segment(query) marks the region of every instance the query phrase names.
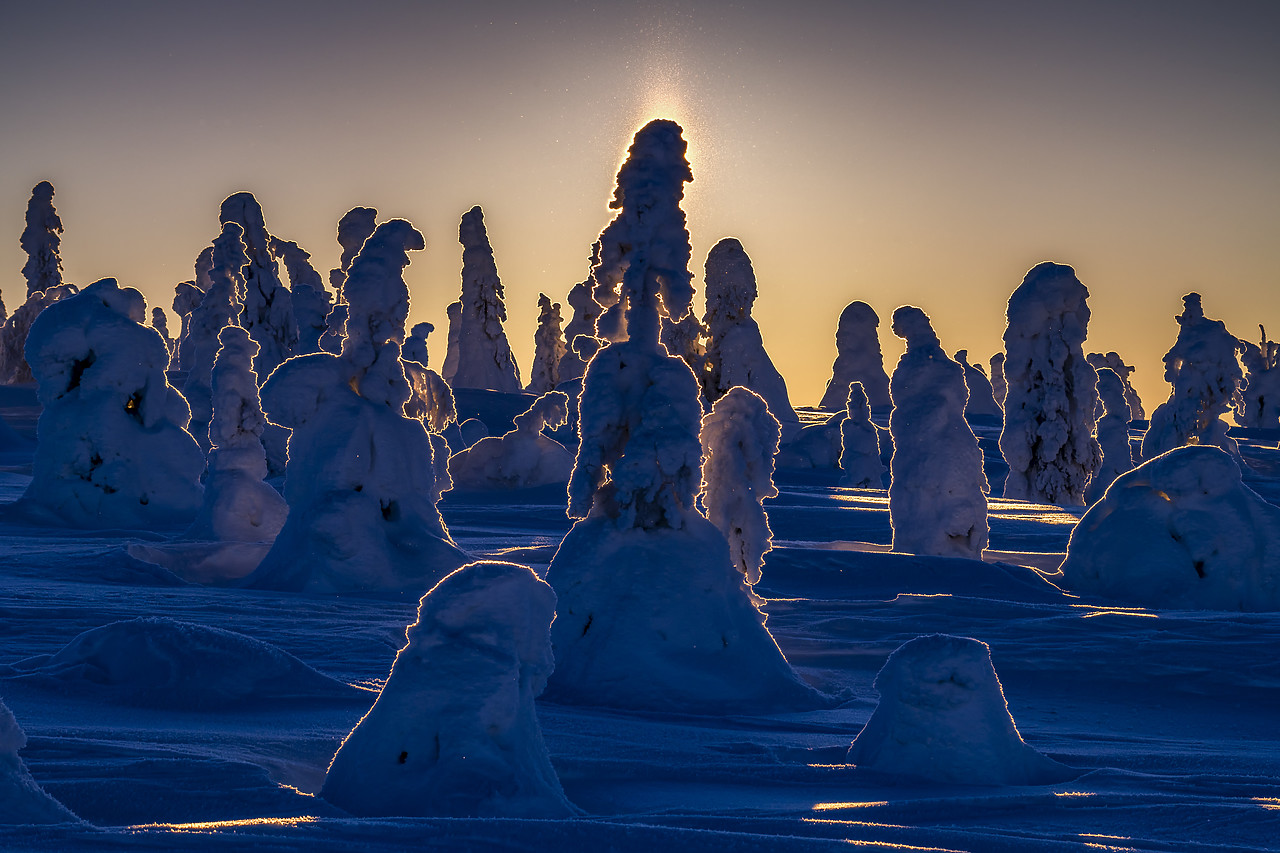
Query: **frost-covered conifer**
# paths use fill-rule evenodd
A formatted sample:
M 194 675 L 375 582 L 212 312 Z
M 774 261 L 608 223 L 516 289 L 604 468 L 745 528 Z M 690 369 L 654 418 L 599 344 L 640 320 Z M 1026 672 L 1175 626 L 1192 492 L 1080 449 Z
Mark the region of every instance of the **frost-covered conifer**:
M 895 367 L 890 386 L 893 407 L 889 427 L 894 446 L 890 467 L 889 507 L 894 551 L 926 555 L 980 558 L 989 536 L 986 495 L 989 490 L 977 441 L 963 416 L 967 395 L 963 368 L 946 356 L 926 314 L 917 307 L 905 306 L 894 311 L 892 331 L 906 341 L 906 350 Z
M 75 285 L 64 284 L 49 287 L 45 290 L 32 293 L 5 321 L 0 337 L 0 381 L 9 384 L 20 384 L 34 381 L 31 369 L 26 360 L 24 354 L 27 337 L 34 321 L 48 306 L 77 293 Z
M 428 359 L 427 337 L 435 328 L 430 322 L 420 322 L 413 327 L 403 346 L 401 356 L 406 376 L 412 391 L 411 398 L 405 407 L 405 415 L 422 420 L 428 431 L 434 434 L 442 433 L 448 425 L 457 419 L 455 400 L 449 385 L 437 372 L 427 367 Z
M 818 408 L 830 410 L 839 410 L 844 408 L 850 383 L 856 381 L 861 382 L 870 403 L 875 409 L 890 406 L 889 378 L 885 371 L 878 333 L 879 317 L 866 302 L 854 301 L 841 312 L 836 333 L 837 358 L 833 364 L 832 374 Z
M 20 245 L 29 258 L 21 271 L 27 282 L 27 297 L 62 285 L 62 263 L 60 257 L 60 235 L 63 230 L 62 223 L 53 206 L 54 187 L 47 181 L 42 181 L 34 187 L 26 212 L 26 226 L 20 237 Z
M 1242 360 L 1247 370 L 1241 408 L 1237 413 L 1237 421 L 1244 427 L 1267 429 L 1280 429 L 1280 344 L 1268 340 L 1264 327 L 1260 326 L 1261 337 L 1258 345 L 1242 341 L 1243 351 Z
M 980 366 L 969 363 L 966 350 L 958 350 L 955 355 L 955 359 L 964 369 L 969 396 L 964 414 L 988 417 L 1001 417 L 1002 410 L 995 400 L 993 386 Z
M 335 304 L 345 304 L 343 289 L 351 264 L 366 240 L 372 235 L 376 227 L 377 209 L 356 206 L 341 217 L 337 226 L 337 240 L 342 249 L 339 267 L 331 270 L 329 274 L 329 282 L 337 294 Z
M 288 274 L 294 313 L 298 328 L 298 342 L 295 348 L 296 353 L 303 354 L 321 351 L 320 340 L 327 329 L 326 319 L 332 307 L 332 296 L 325 287 L 322 278 L 310 262 L 310 255 L 296 243 L 271 237 L 269 245 L 271 253 L 283 263 Z
M 1172 385 L 1171 396 L 1152 413 L 1149 426 L 1142 443 L 1142 458 L 1149 460 L 1176 447 L 1188 444 L 1215 445 L 1238 458 L 1239 452 L 1235 442 L 1227 436 L 1227 425 L 1221 417 L 1231 408 L 1241 408 L 1243 372 L 1237 356 L 1241 343 L 1227 331 L 1224 322 L 1204 317 L 1200 294 L 1192 293 L 1184 296 L 1184 311 L 1177 319 L 1180 329 L 1176 342 L 1164 357 L 1165 380 Z
M 1129 410 L 1129 420 L 1143 420 L 1146 416 L 1140 397 L 1130 383 L 1129 376 L 1137 370 L 1133 366 L 1125 364 L 1119 355 L 1113 351 L 1105 354 L 1095 353 L 1088 354 L 1086 358 L 1091 366 L 1098 370 L 1105 368 L 1111 369 L 1122 381 L 1125 391 L 1125 397 Z
M 460 355 L 460 343 L 462 306 L 461 302 L 452 302 L 446 308 L 446 316 L 448 324 L 446 346 L 446 353 L 441 372 L 444 379 L 452 385 L 456 374 Z
M 701 495 L 707 517 L 728 539 L 731 560 L 751 586 L 759 582 L 765 554 L 772 549 L 772 533 L 762 501 L 779 495 L 773 481 L 774 463 L 782 430 L 762 397 L 742 386 L 735 386 L 717 400 L 708 414 L 703 417 L 700 436 L 703 453 Z
M 157 306 L 152 309 L 152 326 L 163 338 L 170 356 L 170 367 L 172 365 L 176 347 L 176 342 L 171 337 L 168 331 L 167 324 L 167 316 L 161 307 Z
M 991 381 L 993 393 L 993 397 L 1003 412 L 1005 402 L 1007 394 L 1007 385 L 1004 374 L 1005 353 L 999 352 L 990 357 L 989 363 L 991 368 Z
M 185 534 L 185 538 L 221 541 L 261 542 L 273 540 L 285 522 L 288 506 L 278 492 L 263 481 L 268 472 L 266 454 L 261 438 L 266 422 L 261 409 L 257 378 L 251 366 L 258 347 L 243 328 L 228 324 L 218 334 L 220 346 L 211 372 L 212 416 L 208 436 L 211 447 L 208 457 L 204 499 L 195 521 Z
M 1088 292 L 1071 267 L 1044 261 L 1029 271 L 1008 302 L 1008 325 L 1004 336 L 1006 356 L 1004 374 L 1007 385 L 1000 449 L 1010 469 L 1004 489 L 1004 497 L 1066 505 L 1083 505 L 1087 484 L 1100 464 L 1101 453 L 1094 435 L 1097 374 L 1085 359 L 1082 347 L 1090 315 L 1087 303 Z
M 580 404 L 580 446 L 568 489 L 570 516 L 579 519 L 562 542 L 546 576 L 560 598 L 552 631 L 557 666 L 547 688 L 559 701 L 696 712 L 812 706 L 823 701 L 793 673 L 767 631 L 742 574 L 733 566 L 724 536 L 695 507 L 702 449 L 698 439 L 701 411 L 698 383 L 686 363 L 661 346 L 659 298 L 672 316 L 682 317 L 689 309 L 688 237 L 679 203 L 691 176 L 679 125 L 657 119 L 638 131 L 620 172 L 613 205 L 620 213 L 601 238 L 606 259 L 621 227 L 628 236 L 618 304 L 625 306 L 625 339 L 597 351 L 585 374 Z
M 544 428 L 556 429 L 566 423 L 568 412 L 568 397 L 563 392 L 549 391 L 537 398 L 526 412 L 516 416 L 512 430 L 499 437 L 485 437 L 450 458 L 450 472 L 457 488 L 471 490 L 506 490 L 567 483 L 574 460 L 573 454 L 558 442 L 541 433 Z
M 1120 475 L 1132 469 L 1134 462 L 1129 436 L 1129 405 L 1125 398 L 1125 389 L 1122 379 L 1113 371 L 1105 367 L 1097 370 L 1098 380 L 1097 389 L 1105 412 L 1097 423 L 1097 437 L 1102 455 L 1100 467 L 1090 482 L 1086 495 L 1087 502 L 1091 505 L 1101 498 L 1110 484 Z
M 137 290 L 118 287 L 115 279 L 102 279 L 76 295 L 50 305 L 32 325 L 25 352 L 37 383 L 37 394 L 42 406 L 32 480 L 19 504 L 48 523 L 92 528 L 165 526 L 191 521 L 201 502 L 200 478 L 205 457 L 186 429 L 190 413 L 183 396 L 165 382 L 168 353 L 158 332 L 145 325 L 145 300 Z
M 539 294 L 539 313 L 538 324 L 535 334 L 535 349 L 530 381 L 526 389 L 529 393 L 542 394 L 555 388 L 560 381 L 560 363 L 566 352 L 566 346 L 561 331 L 561 307 L 559 303 L 552 303 L 549 297 L 544 294 Z
M 320 797 L 360 817 L 407 816 L 562 818 L 577 812 L 564 795 L 544 744 L 533 700 L 542 692 L 554 664 L 548 628 L 556 611 L 556 595 L 526 566 L 490 561 L 471 563 L 446 577 L 420 600 L 417 620 L 406 629 L 407 643 L 399 652 L 375 704 L 343 742 L 329 768 Z
M 262 386 L 262 403 L 270 420 L 291 430 L 285 491 L 290 513 L 269 554 L 248 581 L 251 587 L 336 592 L 359 590 L 424 590 L 467 561 L 449 537 L 435 503 L 449 482 L 442 438 L 429 434 L 422 421 L 404 414 L 412 393 L 399 355 L 410 301 L 402 270 L 409 262 L 408 251 L 425 248 L 425 238 L 405 220 L 384 222 L 364 243 L 343 286 L 350 312 L 342 354 L 316 353 L 293 358 L 276 370 Z
M 764 399 L 786 434 L 799 430 L 799 420 L 790 403 L 785 383 L 764 349 L 759 326 L 751 315 L 751 310 L 758 293 L 754 271 L 749 258 L 738 240 L 725 237 L 709 251 L 705 266 L 706 306 L 705 321 L 709 336 L 706 352 L 707 368 L 706 393 L 710 402 L 717 400 L 736 385 L 752 389 Z
M 683 359 L 689 366 L 701 383 L 707 374 L 708 367 L 707 360 L 706 340 L 708 336 L 707 330 L 691 309 L 680 321 L 673 321 L 666 317 L 662 319 L 661 340 L 669 353 Z
M 250 192 L 240 192 L 229 197 L 221 204 L 220 223 L 233 222 L 241 226 L 249 262 L 243 271 L 245 281 L 240 324 L 261 347 L 253 368 L 259 376 L 266 377 L 282 362 L 295 353 L 298 342 L 299 332 L 290 292 L 280 280 L 277 263 L 270 250 L 271 238 L 266 229 L 261 206 Z
M 229 221 L 223 225 L 221 233 L 208 251 L 208 266 L 202 270 L 207 288 L 198 306 L 192 311 L 188 328 L 188 362 L 183 365 L 188 372 L 183 390 L 191 410 L 190 431 L 202 448 L 208 450 L 208 430 L 212 415 L 212 398 L 211 379 L 214 361 L 220 346 L 218 336 L 224 327 L 236 324 L 241 314 L 241 301 L 245 286 L 243 271 L 248 262 L 240 226 Z
M 879 427 L 872 423 L 870 405 L 861 382 L 850 382 L 845 417 L 840 426 L 841 440 L 840 468 L 844 471 L 839 485 L 861 488 L 880 489 L 885 468 L 881 460 Z
M 0 699 L 0 825 L 27 826 L 80 822 L 78 818 L 41 788 L 33 778 L 18 753 L 27 745 L 26 735 L 7 706 Z
M 574 344 L 575 339 L 580 336 L 595 337 L 597 320 L 603 309 L 593 296 L 594 279 L 589 272 L 587 279 L 575 285 L 568 294 L 567 301 L 575 313 L 564 329 L 566 351 L 560 362 L 560 381 L 566 381 L 580 378 L 585 370 L 586 364 Z M 600 262 L 600 241 L 595 241 L 589 261 L 592 269 Z
M 428 322 L 421 322 L 413 326 L 402 348 L 402 360 L 407 361 L 414 361 L 424 367 L 428 366 L 429 353 L 427 343 L 430 333 L 434 331 L 434 325 Z
M 454 388 L 477 388 L 516 393 L 522 390 L 519 372 L 503 327 L 507 317 L 503 300 L 504 294 L 485 227 L 481 208 L 477 205 L 462 216 L 458 237 L 463 247 L 462 290 L 456 336 L 451 322 L 450 345 L 456 347 L 456 366 L 452 375 L 446 377 Z M 454 356 L 452 350 L 445 363 Z

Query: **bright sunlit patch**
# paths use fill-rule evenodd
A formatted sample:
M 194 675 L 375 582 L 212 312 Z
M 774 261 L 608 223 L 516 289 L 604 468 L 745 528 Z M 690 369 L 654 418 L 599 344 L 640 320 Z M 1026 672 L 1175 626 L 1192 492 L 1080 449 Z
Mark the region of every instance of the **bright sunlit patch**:
M 845 839 L 844 842 L 853 846 L 877 848 L 891 850 L 936 851 L 940 853 L 966 853 L 968 852 L 949 848 L 900 844 L 889 842 L 852 839 Z
M 1251 800 L 1262 808 L 1270 810 L 1280 810 L 1280 798 L 1263 798 L 1255 797 Z
M 1090 838 L 1096 838 L 1114 840 L 1133 840 L 1128 836 L 1122 836 L 1094 833 L 1078 833 L 1079 837 Z
M 810 818 L 801 818 L 802 822 L 814 824 L 827 825 L 855 826 L 875 828 L 905 829 L 910 828 L 904 825 L 891 824 L 875 822 L 830 819 Z
M 1080 618 L 1090 618 L 1105 615 L 1134 616 L 1148 618 L 1159 618 L 1157 614 L 1142 612 L 1137 612 L 1129 610 L 1108 609 L 1106 610 L 1098 610 L 1082 614 Z
M 188 823 L 155 823 L 135 825 L 126 828 L 131 831 L 162 830 L 177 832 L 198 832 L 251 827 L 265 827 L 269 826 L 295 828 L 300 825 L 316 822 L 320 819 L 312 815 L 282 818 L 258 818 Z
M 841 809 L 848 809 L 887 806 L 889 801 L 854 801 L 852 802 L 826 802 L 814 804 L 811 808 L 815 811 L 823 811 Z
M 1053 792 L 1056 797 L 1075 798 L 1091 797 L 1098 796 L 1093 792 L 1066 791 L 1064 792 Z
M 1117 851 L 1117 853 L 1125 853 L 1136 850 L 1137 848 L 1116 846 L 1093 842 L 1083 842 L 1085 847 L 1110 851 Z

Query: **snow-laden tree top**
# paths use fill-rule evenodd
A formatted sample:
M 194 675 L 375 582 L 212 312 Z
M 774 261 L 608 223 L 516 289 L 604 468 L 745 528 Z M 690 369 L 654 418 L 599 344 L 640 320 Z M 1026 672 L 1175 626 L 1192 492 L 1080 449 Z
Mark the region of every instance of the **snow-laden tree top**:
M 674 321 L 688 313 L 693 294 L 692 277 L 689 267 L 692 252 L 684 211 L 680 208 L 685 184 L 693 180 L 681 127 L 673 121 L 656 118 L 638 131 L 618 173 L 616 189 L 610 208 L 620 211 L 600 235 L 600 260 L 593 270 L 595 300 L 607 309 L 596 323 L 600 336 L 614 341 L 637 334 L 657 342 L 660 330 L 660 311 Z M 643 305 L 638 322 L 629 315 L 639 305 Z M 626 333 L 622 316 L 626 315 Z
M 503 327 L 507 317 L 504 301 L 504 291 L 484 223 L 482 209 L 478 205 L 463 215 L 460 222 L 459 239 L 463 247 L 463 260 L 460 305 L 456 326 L 450 340 L 457 359 L 447 359 L 454 370 L 446 376 L 453 387 L 490 389 L 505 392 L 519 392 L 521 388 L 519 372 Z
M 750 316 L 758 292 L 755 274 L 751 262 L 740 241 L 734 238 L 724 238 L 714 245 L 708 254 L 705 266 L 707 324 L 711 328 L 713 336 L 719 326 L 738 322 Z
M 233 222 L 241 226 L 249 262 L 244 269 L 245 287 L 240 325 L 247 329 L 261 348 L 255 363 L 255 371 L 261 376 L 266 376 L 284 360 L 294 354 L 298 339 L 298 330 L 290 293 L 279 277 L 278 265 L 270 250 L 271 237 L 267 231 L 261 206 L 250 192 L 239 192 L 228 197 L 221 205 L 220 220 L 223 224 Z
M 398 219 L 382 223 L 364 243 L 364 247 L 351 266 L 344 288 L 344 294 L 350 307 L 347 322 L 347 334 L 341 354 L 353 369 L 353 377 L 359 377 L 373 364 L 380 348 L 391 341 L 401 345 L 405 336 L 405 325 L 409 310 L 409 293 L 402 274 L 409 261 L 408 251 L 426 249 L 425 238 L 410 222 Z
M 340 267 L 330 271 L 330 283 L 338 293 L 338 302 L 344 301 L 343 289 L 351 264 L 365 241 L 375 231 L 377 210 L 365 207 L 355 207 L 342 216 L 337 226 L 337 240 L 342 248 Z
M 301 286 L 308 286 L 320 291 L 325 291 L 323 280 L 310 262 L 311 254 L 299 246 L 296 242 L 288 241 L 273 236 L 268 240 L 271 253 L 283 263 L 287 272 L 291 288 L 295 289 Z
M 43 291 L 62 283 L 62 265 L 59 254 L 60 244 L 59 234 L 63 231 L 62 223 L 53 206 L 54 187 L 47 181 L 42 181 L 33 188 L 25 218 L 26 226 L 20 237 L 21 248 L 27 253 L 28 259 L 22 270 L 27 282 L 27 295 Z
M 819 407 L 825 409 L 840 409 L 845 403 L 848 385 L 854 381 L 862 382 L 872 407 L 885 407 L 890 406 L 889 379 L 885 371 L 878 333 L 879 318 L 871 306 L 864 302 L 854 301 L 845 307 L 840 316 L 835 337 L 837 352 L 830 379 Z
M 902 306 L 895 311 L 892 318 L 892 330 L 895 335 L 905 340 L 907 351 L 934 348 L 940 349 L 940 342 L 932 327 L 930 319 L 923 310 L 913 306 Z

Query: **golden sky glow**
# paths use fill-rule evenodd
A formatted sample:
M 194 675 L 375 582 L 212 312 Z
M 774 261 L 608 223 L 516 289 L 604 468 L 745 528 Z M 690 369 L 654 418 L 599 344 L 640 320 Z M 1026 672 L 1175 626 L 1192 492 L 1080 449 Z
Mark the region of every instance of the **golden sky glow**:
M 218 203 L 235 190 L 254 191 L 274 234 L 303 244 L 323 272 L 337 263 L 336 221 L 355 204 L 414 221 L 429 241 L 407 272 L 414 298 L 411 319 L 435 322 L 432 358 L 444 358 L 444 307 L 459 290 L 458 218 L 474 204 L 482 205 L 507 295 L 510 338 L 527 375 L 540 290 L 559 302 L 586 273 L 591 242 L 608 219 L 614 175 L 635 128 L 658 114 L 684 124 L 695 178 L 686 196 L 698 286 L 707 250 L 723 236 L 738 236 L 752 259 L 761 289 L 755 315 L 796 404 L 815 404 L 829 376 L 838 311 L 854 298 L 869 302 L 882 317 L 881 338 L 890 370 L 901 348 L 886 322 L 896 305 L 914 303 L 931 315 L 946 350 L 967 349 L 981 363 L 1001 346 L 1005 302 L 1027 269 L 1043 259 L 1072 264 L 1091 294 L 1090 350 L 1115 350 L 1140 369 L 1134 378 L 1149 412 L 1167 393 L 1159 360 L 1175 338 L 1182 293 L 1202 291 L 1206 313 L 1251 340 L 1260 321 L 1280 333 L 1280 61 L 1274 48 L 1280 5 L 1262 2 L 880 3 L 655 3 L 620 10 L 578 2 L 458 4 L 291 2 L 211 5 L 73 2 L 10 10 L 0 39 L 0 290 L 11 311 L 23 295 L 18 237 L 31 186 L 47 178 L 56 188 L 67 280 L 80 284 L 111 275 L 167 308 L 201 248 L 217 234 Z

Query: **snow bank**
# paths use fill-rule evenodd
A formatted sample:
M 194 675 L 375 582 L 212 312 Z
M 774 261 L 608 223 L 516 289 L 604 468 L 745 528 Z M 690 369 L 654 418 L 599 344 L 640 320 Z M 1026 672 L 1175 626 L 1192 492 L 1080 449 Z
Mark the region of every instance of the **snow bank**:
M 926 555 L 980 558 L 989 536 L 986 495 L 989 490 L 977 441 L 963 416 L 967 395 L 963 367 L 946 357 L 926 315 L 919 309 L 906 305 L 893 312 L 893 333 L 906 340 L 906 350 L 896 366 L 891 382 L 893 409 L 888 426 L 894 446 L 890 467 L 889 505 L 894 551 Z
M 27 738 L 9 708 L 0 699 L 0 825 L 39 825 L 72 822 L 79 822 L 78 818 L 44 791 L 31 776 L 18 752 L 26 746 Z
M 1022 740 L 1010 713 L 986 643 L 970 638 L 936 634 L 910 640 L 892 653 L 874 681 L 881 698 L 874 712 L 850 748 L 846 760 L 864 769 L 947 784 L 992 786 L 1049 785 L 1080 775 L 1037 751 Z
M 26 683 L 57 685 L 58 689 L 96 694 L 129 705 L 170 709 L 209 710 L 258 707 L 285 701 L 324 699 L 351 700 L 364 692 L 326 676 L 272 644 L 228 630 L 155 616 L 148 616 L 112 623 L 80 633 L 58 652 L 14 663 L 15 677 Z
M 462 292 L 456 325 L 451 323 L 449 344 L 451 352 L 445 360 L 454 370 L 445 376 L 452 387 L 489 389 L 504 392 L 518 392 L 522 390 L 519 372 L 503 326 L 507 316 L 503 299 L 504 293 L 484 223 L 482 209 L 477 205 L 462 216 L 458 237 L 463 247 Z
M 882 477 L 886 470 L 882 462 L 880 449 L 881 429 L 870 421 L 871 413 L 869 402 L 861 383 L 854 381 L 849 386 L 845 417 L 840 426 L 841 444 L 840 467 L 844 471 L 839 485 L 860 488 L 878 489 L 882 487 Z
M 1083 505 L 1085 489 L 1101 461 L 1101 451 L 1093 435 L 1097 399 L 1095 370 L 1086 362 L 1082 348 L 1090 315 L 1086 302 L 1089 293 L 1070 266 L 1044 262 L 1031 269 L 1008 302 L 1008 324 L 1004 337 L 1006 356 L 1004 374 L 1007 387 L 999 446 L 1010 469 L 1004 488 L 1004 497 L 1064 505 Z
M 344 741 L 333 760 L 319 796 L 356 816 L 565 817 L 578 811 L 566 800 L 544 744 L 534 702 L 554 668 L 548 628 L 555 616 L 556 596 L 527 566 L 481 560 L 449 574 L 421 599 L 417 621 L 406 629 L 407 644 L 397 654 L 389 676 L 374 705 Z
M 568 399 L 564 392 L 550 391 L 535 399 L 529 409 L 515 418 L 513 429 L 499 437 L 482 438 L 450 458 L 449 469 L 455 487 L 461 490 L 502 490 L 526 488 L 568 482 L 574 461 L 574 455 L 558 442 L 541 433 L 544 428 L 556 429 L 567 423 Z
M 27 297 L 62 285 L 62 263 L 60 257 L 60 235 L 63 230 L 62 223 L 53 205 L 54 187 L 47 181 L 42 181 L 33 188 L 25 216 L 25 227 L 20 237 L 20 247 L 29 256 L 21 272 L 27 281 Z
M 168 352 L 160 335 L 145 324 L 145 300 L 137 290 L 118 287 L 115 279 L 102 279 L 80 293 L 51 305 L 36 319 L 27 342 L 26 355 L 38 384 L 37 393 L 43 408 L 38 423 L 38 441 L 31 482 L 19 503 L 52 523 L 84 527 L 148 527 L 190 522 L 201 503 L 202 491 L 199 481 L 205 456 L 186 429 L 190 412 L 182 395 L 166 383 Z
M 855 381 L 861 382 L 872 407 L 886 407 L 890 405 L 889 378 L 885 371 L 877 330 L 880 318 L 866 302 L 854 301 L 841 312 L 836 333 L 837 356 L 832 368 L 832 375 L 818 408 L 833 410 L 841 409 L 846 401 L 849 384 Z
M 1097 370 L 1098 380 L 1097 388 L 1104 411 L 1103 416 L 1097 422 L 1097 437 L 1102 455 L 1100 467 L 1091 480 L 1086 493 L 1086 500 L 1090 505 L 1100 499 L 1109 485 L 1120 475 L 1132 469 L 1134 462 L 1128 427 L 1130 412 L 1123 381 L 1113 370 L 1104 367 Z
M 1165 453 L 1116 478 L 1101 500 L 1087 511 L 1072 532 L 1059 583 L 1077 594 L 1097 595 L 1146 607 L 1259 611 L 1280 610 L 1280 509 L 1268 504 L 1242 482 L 1238 464 L 1221 449 L 1209 446 L 1187 446 Z

